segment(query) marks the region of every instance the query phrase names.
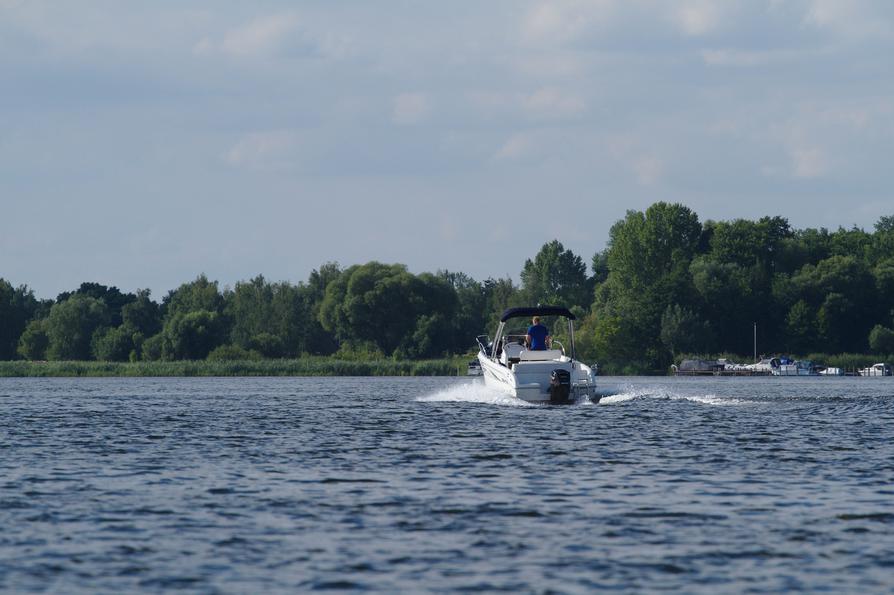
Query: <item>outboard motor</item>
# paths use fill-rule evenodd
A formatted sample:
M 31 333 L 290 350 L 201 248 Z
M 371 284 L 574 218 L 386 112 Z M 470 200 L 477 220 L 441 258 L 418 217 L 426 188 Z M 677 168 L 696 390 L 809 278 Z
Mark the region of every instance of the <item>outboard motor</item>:
M 550 405 L 571 404 L 570 395 L 571 384 L 569 371 L 561 369 L 555 369 L 551 371 L 550 380 L 550 386 L 549 390 L 550 396 Z

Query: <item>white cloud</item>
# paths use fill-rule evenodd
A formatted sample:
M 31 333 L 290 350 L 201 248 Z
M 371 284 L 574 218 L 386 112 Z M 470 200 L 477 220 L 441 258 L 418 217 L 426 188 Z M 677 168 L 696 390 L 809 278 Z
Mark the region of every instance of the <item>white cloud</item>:
M 641 185 L 650 186 L 655 184 L 662 176 L 664 172 L 664 164 L 660 159 L 653 155 L 646 155 L 639 158 L 632 164 L 632 168 L 636 176 L 637 182 Z
M 690 0 L 686 2 L 675 2 L 671 15 L 672 20 L 684 34 L 691 36 L 700 36 L 711 32 L 719 25 L 721 18 L 722 5 L 714 0 Z
M 533 138 L 529 134 L 523 133 L 518 133 L 513 135 L 508 139 L 504 143 L 495 155 L 496 159 L 505 160 L 517 159 L 526 156 L 531 153 L 535 146 Z
M 810 179 L 817 178 L 823 176 L 827 171 L 827 160 L 824 153 L 819 147 L 813 146 L 795 146 L 790 148 L 790 156 L 792 160 L 792 173 L 795 178 Z
M 722 49 L 710 49 L 701 51 L 701 56 L 705 64 L 711 66 L 755 67 L 765 65 L 773 61 L 779 54 L 774 52 L 762 51 L 749 51 Z
M 586 106 L 584 101 L 581 97 L 574 94 L 562 92 L 558 89 L 550 87 L 544 87 L 522 98 L 521 103 L 524 110 L 530 114 L 552 118 L 562 118 L 577 115 L 584 111 Z
M 539 2 L 526 12 L 522 20 L 521 29 L 523 40 L 529 43 L 561 44 L 575 40 L 597 25 L 607 23 L 614 15 L 616 6 L 620 3 L 616 0 L 553 0 L 548 2 Z
M 395 97 L 393 101 L 392 121 L 397 124 L 402 125 L 409 125 L 418 123 L 424 120 L 430 113 L 430 105 L 427 96 L 421 93 L 403 93 Z
M 252 169 L 278 169 L 289 166 L 288 155 L 296 144 L 296 136 L 292 132 L 285 130 L 273 130 L 251 133 L 246 135 L 233 145 L 224 156 L 225 161 L 234 167 L 246 167 Z
M 239 57 L 246 57 L 268 55 L 277 51 L 283 47 L 289 37 L 297 34 L 299 22 L 297 16 L 290 14 L 278 14 L 259 18 L 241 27 L 228 31 L 220 42 L 215 42 L 210 38 L 206 37 L 200 40 L 193 49 L 196 53 L 204 55 L 218 52 Z
M 862 0 L 811 0 L 804 19 L 806 24 L 856 38 L 871 36 L 890 37 L 894 31 L 894 24 L 892 24 L 891 3 L 885 2 L 875 4 Z

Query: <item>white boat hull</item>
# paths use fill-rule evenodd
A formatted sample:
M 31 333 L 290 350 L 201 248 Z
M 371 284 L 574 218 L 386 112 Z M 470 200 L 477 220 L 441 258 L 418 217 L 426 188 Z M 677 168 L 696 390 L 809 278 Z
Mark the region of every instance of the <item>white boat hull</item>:
M 596 401 L 603 395 L 597 389 L 594 377 L 589 367 L 563 356 L 562 359 L 531 362 L 521 362 L 508 367 L 480 353 L 479 359 L 486 386 L 530 403 L 551 403 L 551 371 L 558 369 L 569 371 L 571 381 L 570 397 L 573 402 L 586 398 Z

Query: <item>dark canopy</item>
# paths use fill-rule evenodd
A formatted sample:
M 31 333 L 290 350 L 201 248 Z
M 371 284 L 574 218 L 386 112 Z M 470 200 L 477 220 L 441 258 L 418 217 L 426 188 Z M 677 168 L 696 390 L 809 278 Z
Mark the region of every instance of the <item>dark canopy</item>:
M 545 316 L 562 316 L 574 321 L 576 318 L 567 308 L 558 306 L 537 306 L 535 307 L 519 307 L 506 309 L 500 318 L 501 322 L 505 322 L 511 318 L 522 317 Z

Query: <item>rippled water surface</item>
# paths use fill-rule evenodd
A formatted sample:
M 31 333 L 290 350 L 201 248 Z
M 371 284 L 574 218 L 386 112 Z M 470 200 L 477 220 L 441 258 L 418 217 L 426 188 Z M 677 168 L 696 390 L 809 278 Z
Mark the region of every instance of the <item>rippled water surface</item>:
M 185 590 L 191 592 L 288 592 L 309 590 L 579 592 L 594 590 L 716 592 L 773 591 L 890 592 L 894 586 L 894 381 L 889 378 L 800 378 L 620 379 L 622 391 L 599 404 L 564 407 L 530 406 L 487 390 L 477 380 L 432 378 L 268 379 L 0 379 L 0 589 L 12 591 L 116 592 Z

